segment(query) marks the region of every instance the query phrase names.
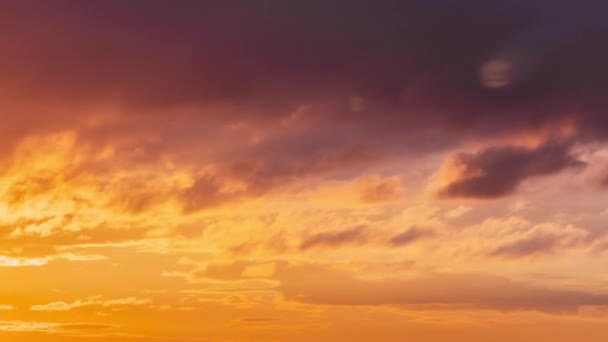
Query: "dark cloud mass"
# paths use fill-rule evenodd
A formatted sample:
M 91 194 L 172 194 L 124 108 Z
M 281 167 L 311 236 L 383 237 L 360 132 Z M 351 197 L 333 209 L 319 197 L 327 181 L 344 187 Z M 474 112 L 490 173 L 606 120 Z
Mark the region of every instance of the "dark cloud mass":
M 492 147 L 477 153 L 463 153 L 456 156 L 456 164 L 464 168 L 464 174 L 458 179 L 447 185 L 439 194 L 445 197 L 461 197 L 490 198 L 504 196 L 514 191 L 520 183 L 530 177 L 552 174 L 568 168 L 579 167 L 586 165 L 581 161 L 577 160 L 570 152 L 570 143 L 554 143 L 550 142 L 536 148 L 516 147 L 509 146 L 503 147 Z
M 224 159 L 242 159 L 244 154 L 255 152 L 262 161 L 261 171 L 273 173 L 296 168 L 312 172 L 332 168 L 332 161 L 323 159 L 324 151 L 340 151 L 352 146 L 372 146 L 389 154 L 411 154 L 451 148 L 463 141 L 522 130 L 541 128 L 567 117 L 577 123 L 575 140 L 593 141 L 606 138 L 608 123 L 604 114 L 608 50 L 603 43 L 608 27 L 600 14 L 608 8 L 601 2 L 584 1 L 575 7 L 564 1 L 434 1 L 412 0 L 295 2 L 273 1 L 140 1 L 14 0 L 0 3 L 0 66 L 1 108 L 6 114 L 2 146 L 7 150 L 21 136 L 33 132 L 73 128 L 94 114 L 113 112 L 125 120 L 109 129 L 89 129 L 91 139 L 101 140 L 146 131 L 159 135 L 163 148 L 212 155 L 217 131 L 211 125 L 276 122 L 309 105 L 310 127 L 302 124 L 253 147 L 217 152 Z M 494 176 L 475 179 L 476 184 L 455 184 L 445 191 L 447 195 L 493 197 L 510 192 L 525 176 L 516 170 L 516 176 L 501 175 L 502 185 L 488 185 Z M 508 86 L 489 90 L 480 83 L 480 70 L 488 62 L 506 60 L 509 68 L 518 68 L 527 74 Z M 199 191 L 216 191 L 217 184 L 200 179 L 187 199 L 190 211 L 224 201 L 224 197 L 198 198 Z M 498 150 L 467 158 L 466 162 L 492 168 L 480 160 L 499 152 L 494 159 L 515 158 L 514 163 L 533 156 Z M 548 171 L 526 166 L 526 172 L 545 174 L 564 167 L 547 163 Z M 254 186 L 256 192 L 272 186 L 266 183 Z M 247 145 L 239 134 L 231 140 Z M 351 108 L 352 98 L 362 105 Z
M 169 4 L 161 1 L 57 1 L 53 3 L 34 1 L 5 1 L 0 8 L 4 46 L 1 67 L 5 97 L 20 105 L 23 99 L 35 97 L 34 104 L 53 104 L 62 108 L 115 102 L 135 112 L 148 112 L 170 107 L 203 106 L 211 103 L 226 102 L 249 108 L 246 115 L 256 112 L 271 115 L 291 109 L 305 102 L 329 102 L 346 104 L 349 96 L 361 95 L 392 124 L 425 121 L 422 117 L 408 117 L 408 106 L 434 106 L 444 125 L 471 123 L 493 126 L 492 122 L 523 124 L 567 114 L 563 112 L 545 113 L 540 104 L 558 93 L 563 85 L 572 96 L 602 81 L 607 71 L 601 57 L 607 52 L 595 38 L 606 31 L 598 17 L 604 6 L 597 3 L 577 6 L 576 10 L 553 1 L 513 1 L 508 4 L 473 0 L 437 2 L 384 0 L 371 4 L 367 1 L 294 2 L 268 1 L 180 1 Z M 479 87 L 477 76 L 479 65 L 514 36 L 525 36 L 527 27 L 540 27 L 545 41 L 553 41 L 563 35 L 574 41 L 547 58 L 559 64 L 560 69 L 546 65 L 554 74 L 541 72 L 526 85 L 505 93 L 485 92 Z M 416 86 L 419 97 L 411 104 L 412 94 L 402 94 L 407 85 Z M 486 110 L 516 113 L 507 120 Z M 565 104 L 583 105 L 584 99 L 567 97 Z M 526 49 L 529 44 L 508 44 L 511 49 Z M 371 113 L 364 111 L 356 116 L 366 120 Z M 576 47 L 576 57 L 568 52 Z M 555 20 L 562 24 L 555 30 Z

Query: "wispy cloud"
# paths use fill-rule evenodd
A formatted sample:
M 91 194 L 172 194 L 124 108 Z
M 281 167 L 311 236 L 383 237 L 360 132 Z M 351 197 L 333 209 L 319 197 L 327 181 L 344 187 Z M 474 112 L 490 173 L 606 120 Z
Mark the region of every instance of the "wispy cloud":
M 55 333 L 59 333 L 66 330 L 75 331 L 81 330 L 84 331 L 117 328 L 118 325 L 94 323 L 66 323 L 48 322 L 26 321 L 0 321 L 0 331 L 11 332 L 32 332 Z
M 36 311 L 68 311 L 77 308 L 92 306 L 110 307 L 119 306 L 136 306 L 148 304 L 152 301 L 149 299 L 139 299 L 135 297 L 131 297 L 115 299 L 105 300 L 100 299 L 97 297 L 83 300 L 78 300 L 74 302 L 68 303 L 62 301 L 47 303 L 49 304 L 31 306 L 29 310 Z

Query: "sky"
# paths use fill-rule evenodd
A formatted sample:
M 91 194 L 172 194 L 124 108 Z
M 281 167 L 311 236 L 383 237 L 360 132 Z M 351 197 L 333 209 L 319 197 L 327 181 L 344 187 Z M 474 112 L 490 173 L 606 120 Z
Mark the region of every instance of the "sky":
M 0 3 L 0 338 L 8 342 L 137 341 L 210 342 L 267 341 L 499 341 L 606 341 L 608 337 L 608 125 L 607 5 L 600 1 L 499 0 L 316 1 L 5 0 Z

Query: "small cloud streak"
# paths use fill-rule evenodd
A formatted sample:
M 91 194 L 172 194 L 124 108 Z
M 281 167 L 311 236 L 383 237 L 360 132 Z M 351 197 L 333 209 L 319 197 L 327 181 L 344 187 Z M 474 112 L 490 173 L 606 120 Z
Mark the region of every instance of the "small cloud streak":
M 394 236 L 389 240 L 389 244 L 393 246 L 400 247 L 408 245 L 416 241 L 427 238 L 433 237 L 435 234 L 435 232 L 431 230 L 418 228 L 417 227 L 413 227 L 401 233 Z
M 107 257 L 101 255 L 85 254 L 63 253 L 62 254 L 52 255 L 39 258 L 16 257 L 4 256 L 0 256 L 0 267 L 36 267 L 43 266 L 54 260 L 82 261 L 94 261 L 107 259 Z
M 362 226 L 357 226 L 352 228 L 334 232 L 323 232 L 312 235 L 303 240 L 300 245 L 300 250 L 306 250 L 314 248 L 331 247 L 337 247 L 350 244 L 355 244 L 365 242 L 366 238 L 366 227 Z
M 588 233 L 581 229 L 569 226 L 563 227 L 554 227 L 550 225 L 540 225 L 524 235 L 502 243 L 488 254 L 493 257 L 514 258 L 518 258 L 544 255 L 566 251 L 569 249 L 577 247 L 588 247 L 593 243 L 593 239 L 588 239 Z
M 133 306 L 149 304 L 152 300 L 148 299 L 139 299 L 135 297 L 130 297 L 126 298 L 104 300 L 92 298 L 85 300 L 78 300 L 71 303 L 67 303 L 62 301 L 54 302 L 42 305 L 34 305 L 30 307 L 30 311 L 68 311 L 77 308 L 92 306 L 110 307 L 119 306 Z
M 66 323 L 46 322 L 24 321 L 0 321 L 0 331 L 9 332 L 31 332 L 54 333 L 61 333 L 62 330 L 69 330 L 74 331 L 83 330 L 81 331 L 93 330 L 117 328 L 117 325 L 92 323 Z
M 42 266 L 47 264 L 50 258 L 16 258 L 5 256 L 0 256 L 0 267 L 23 267 L 38 266 Z

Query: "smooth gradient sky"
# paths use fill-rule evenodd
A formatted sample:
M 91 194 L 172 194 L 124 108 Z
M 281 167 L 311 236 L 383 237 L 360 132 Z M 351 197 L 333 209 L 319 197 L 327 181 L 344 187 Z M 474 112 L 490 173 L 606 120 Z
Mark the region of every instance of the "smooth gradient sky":
M 396 341 L 433 342 L 444 341 L 608 341 L 608 96 L 608 22 L 603 1 L 511 0 L 306 1 L 5 0 L 0 7 L 0 342 L 132 341 Z

